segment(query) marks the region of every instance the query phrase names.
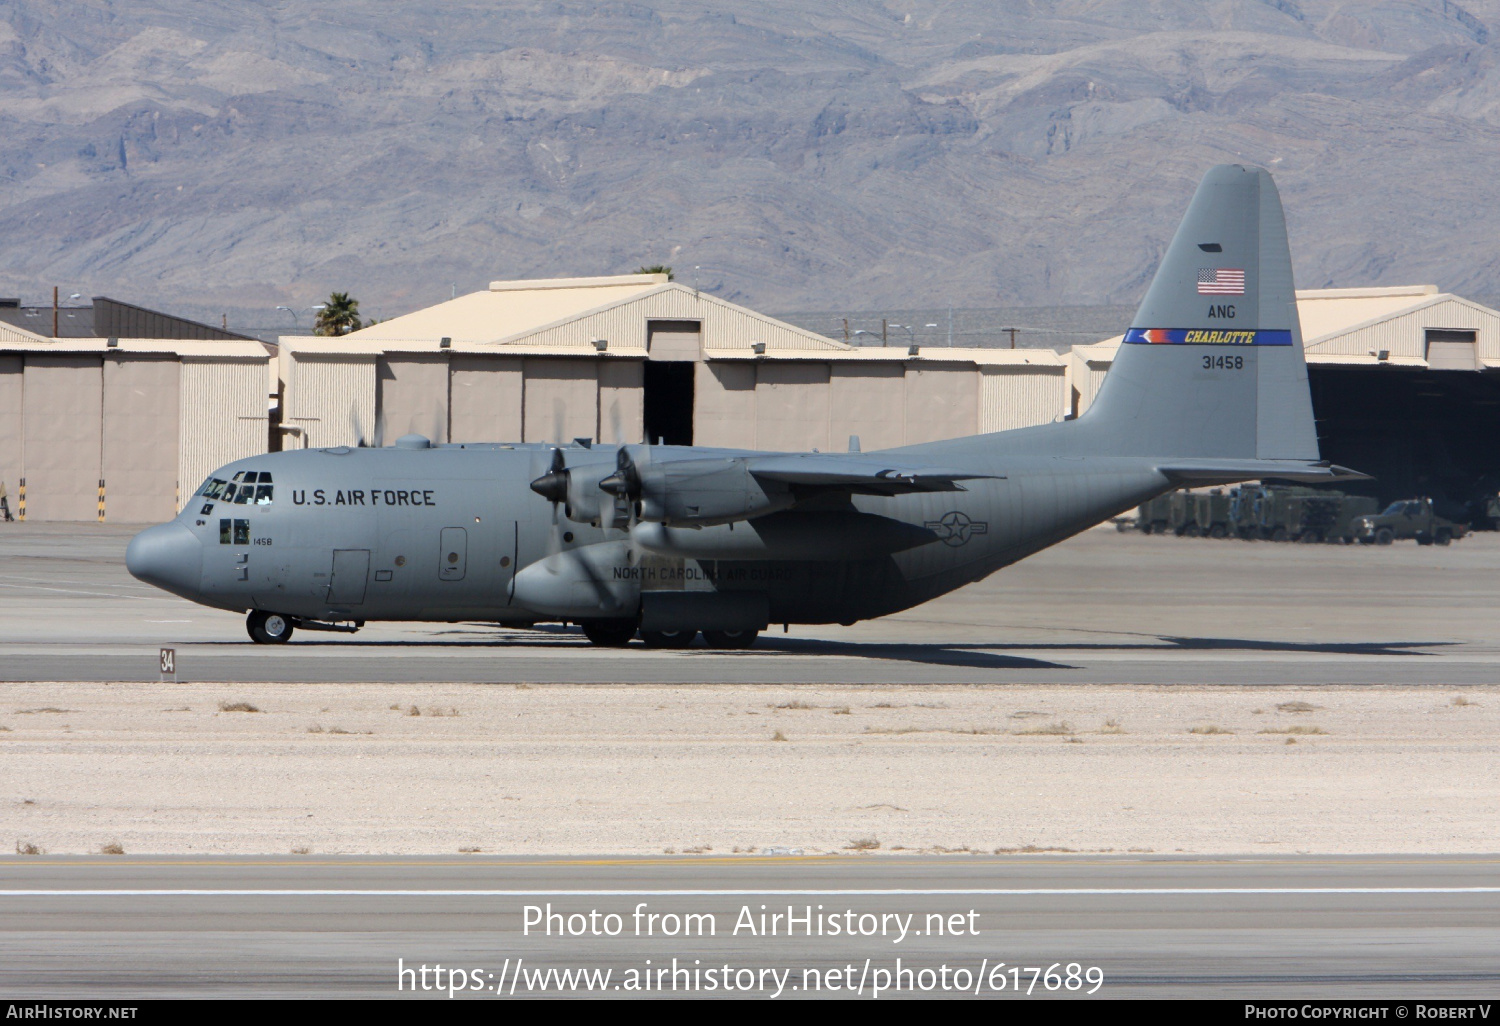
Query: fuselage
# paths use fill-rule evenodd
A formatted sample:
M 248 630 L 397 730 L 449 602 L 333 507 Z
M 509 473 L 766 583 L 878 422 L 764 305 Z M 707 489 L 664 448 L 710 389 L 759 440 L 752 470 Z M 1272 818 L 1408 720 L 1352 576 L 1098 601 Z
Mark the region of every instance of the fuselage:
M 769 623 L 849 623 L 905 609 L 962 586 L 1137 504 L 1169 486 L 1148 460 L 1033 454 L 1039 442 L 1062 442 L 1077 425 L 1058 424 L 890 451 L 903 456 L 936 459 L 990 477 L 966 482 L 962 490 L 891 496 L 853 494 L 830 500 L 828 496 L 757 519 L 694 529 L 638 523 L 634 530 L 577 522 L 529 487 L 546 469 L 555 447 L 543 445 L 449 445 L 426 448 L 337 448 L 264 454 L 215 470 L 175 519 L 140 535 L 127 554 L 132 574 L 196 602 L 228 610 L 260 610 L 311 621 L 492 621 L 504 623 L 637 618 L 655 607 L 661 616 L 687 618 L 728 594 Z M 551 597 L 535 587 L 568 561 L 591 567 L 590 587 L 610 591 L 609 601 Z M 566 447 L 569 467 L 615 462 L 615 446 Z M 733 451 L 652 446 L 652 459 L 696 458 Z

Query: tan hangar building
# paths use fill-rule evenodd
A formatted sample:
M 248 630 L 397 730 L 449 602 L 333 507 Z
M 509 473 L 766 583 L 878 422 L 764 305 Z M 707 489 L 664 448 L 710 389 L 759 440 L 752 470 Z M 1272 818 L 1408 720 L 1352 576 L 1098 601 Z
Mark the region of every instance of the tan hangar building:
M 279 359 L 284 447 L 389 443 L 411 431 L 441 441 L 644 441 L 781 450 L 844 449 L 853 435 L 868 450 L 1047 422 L 1064 415 L 1067 362 L 1053 351 L 854 346 L 811 332 L 668 280 L 662 273 L 610 277 L 509 281 L 339 337 L 282 337 Z
M 268 351 L 255 341 L 47 337 L 9 324 L 0 326 L 0 474 L 17 517 L 44 521 L 152 522 L 168 520 L 211 470 L 225 463 L 264 451 L 268 440 Z

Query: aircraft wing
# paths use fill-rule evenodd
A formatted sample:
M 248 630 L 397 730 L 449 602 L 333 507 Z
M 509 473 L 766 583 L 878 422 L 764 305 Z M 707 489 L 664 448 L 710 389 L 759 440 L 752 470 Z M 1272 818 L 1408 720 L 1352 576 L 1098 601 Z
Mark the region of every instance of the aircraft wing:
M 1175 483 L 1187 485 L 1223 484 L 1266 478 L 1296 481 L 1313 484 L 1358 480 L 1370 480 L 1370 476 L 1326 461 L 1312 462 L 1290 460 L 1212 459 L 1174 461 L 1158 465 L 1157 470 Z
M 764 482 L 777 482 L 793 486 L 835 489 L 863 494 L 892 495 L 919 492 L 963 491 L 962 480 L 1001 479 L 1003 475 L 981 474 L 937 466 L 884 458 L 879 455 L 809 453 L 753 457 L 748 460 L 749 473 Z

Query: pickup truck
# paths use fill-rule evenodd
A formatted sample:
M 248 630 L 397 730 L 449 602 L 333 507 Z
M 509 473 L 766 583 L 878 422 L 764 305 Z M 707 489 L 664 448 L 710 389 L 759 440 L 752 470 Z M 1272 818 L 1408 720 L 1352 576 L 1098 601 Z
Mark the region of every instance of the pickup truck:
M 1433 512 L 1431 498 L 1400 500 L 1392 503 L 1381 513 L 1357 517 L 1352 525 L 1354 536 L 1362 544 L 1387 545 L 1398 539 L 1414 539 L 1421 545 L 1448 545 L 1453 539 L 1462 537 L 1468 532 L 1465 526 L 1446 519 Z

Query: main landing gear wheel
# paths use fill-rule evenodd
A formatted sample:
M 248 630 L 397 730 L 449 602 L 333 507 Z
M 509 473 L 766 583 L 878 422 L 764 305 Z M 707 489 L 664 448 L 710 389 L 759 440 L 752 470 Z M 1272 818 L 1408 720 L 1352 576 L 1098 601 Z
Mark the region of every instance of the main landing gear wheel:
M 759 631 L 746 629 L 730 631 L 703 631 L 705 641 L 710 648 L 723 649 L 745 649 L 751 647 L 758 636 Z
M 598 620 L 581 623 L 582 630 L 590 642 L 600 647 L 623 647 L 631 641 L 636 632 L 635 623 L 627 620 Z
M 262 644 L 278 644 L 285 643 L 292 636 L 294 629 L 292 618 L 283 615 L 253 609 L 248 615 L 246 624 L 249 635 L 254 642 Z
M 684 649 L 691 646 L 698 632 L 694 630 L 680 630 L 652 631 L 641 631 L 641 638 L 645 645 L 652 648 Z

